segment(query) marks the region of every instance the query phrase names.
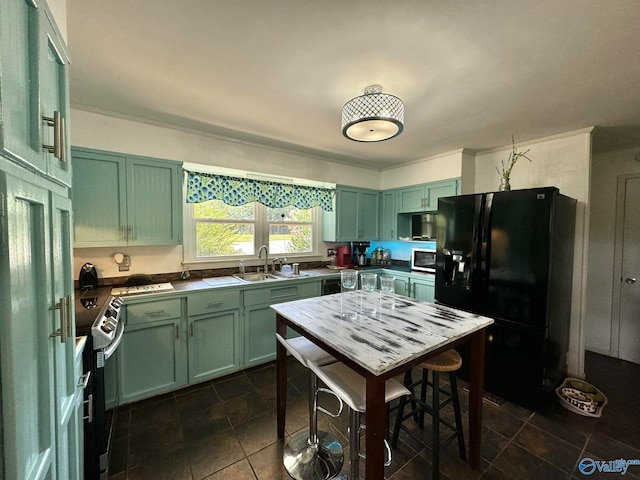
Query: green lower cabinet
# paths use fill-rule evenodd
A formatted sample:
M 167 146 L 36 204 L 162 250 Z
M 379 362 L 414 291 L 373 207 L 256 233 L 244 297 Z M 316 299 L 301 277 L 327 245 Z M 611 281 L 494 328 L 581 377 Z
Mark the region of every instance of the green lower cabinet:
M 118 404 L 124 404 L 177 389 L 187 384 L 188 378 L 186 355 L 186 333 L 181 331 L 182 327 L 182 318 L 173 318 L 134 325 L 126 324 L 122 340 L 117 350 L 117 373 L 119 388 L 119 395 Z
M 434 278 L 430 277 L 422 278 L 417 278 L 412 275 L 411 280 L 412 297 L 416 299 L 433 303 L 435 294 L 435 285 Z
M 211 379 L 240 369 L 240 291 L 226 291 L 224 292 L 211 292 L 192 295 L 188 297 L 188 361 L 189 383 L 196 383 Z
M 396 294 L 407 296 L 410 296 L 410 290 L 409 275 L 403 275 L 396 272 L 391 271 L 387 273 L 395 276 L 395 290 Z
M 321 292 L 321 281 L 304 283 L 288 283 L 263 288 L 248 290 L 244 292 L 244 325 L 245 329 L 244 338 L 245 351 L 244 358 L 244 366 L 247 367 L 261 364 L 276 359 L 276 340 L 275 336 L 276 324 L 276 315 L 269 305 L 290 301 L 319 296 Z M 296 336 L 295 332 L 290 330 L 287 335 Z

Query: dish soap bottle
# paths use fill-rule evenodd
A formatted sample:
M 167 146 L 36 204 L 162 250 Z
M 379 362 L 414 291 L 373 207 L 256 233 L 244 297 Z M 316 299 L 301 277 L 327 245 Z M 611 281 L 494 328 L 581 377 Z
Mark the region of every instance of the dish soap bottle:
M 239 265 L 239 273 L 240 275 L 244 275 L 245 273 L 245 268 L 244 261 L 245 260 L 241 259 Z

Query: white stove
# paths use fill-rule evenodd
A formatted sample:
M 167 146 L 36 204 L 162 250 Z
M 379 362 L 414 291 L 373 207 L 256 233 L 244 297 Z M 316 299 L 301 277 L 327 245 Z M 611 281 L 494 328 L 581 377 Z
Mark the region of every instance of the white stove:
M 111 290 L 111 294 L 115 296 L 123 296 L 139 294 L 164 292 L 169 291 L 174 291 L 172 284 L 167 282 L 168 283 L 163 283 L 144 285 L 128 286 L 120 287 L 116 287 Z

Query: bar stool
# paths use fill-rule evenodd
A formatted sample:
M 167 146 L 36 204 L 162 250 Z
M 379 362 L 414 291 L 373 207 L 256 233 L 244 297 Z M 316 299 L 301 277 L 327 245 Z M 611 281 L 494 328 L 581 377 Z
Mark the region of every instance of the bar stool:
M 462 360 L 457 351 L 451 349 L 418 365 L 422 369 L 422 378 L 414 383 L 412 379 L 412 370 L 405 372 L 404 385 L 411 391 L 409 396 L 401 399 L 398 408 L 392 439 L 392 447 L 396 448 L 400 429 L 402 429 L 414 438 L 419 441 L 432 452 L 432 479 L 437 480 L 439 476 L 439 451 L 457 437 L 460 458 L 466 460 L 464 440 L 455 372 L 462 366 Z M 433 417 L 432 424 L 433 440 L 431 446 L 427 445 L 422 438 L 416 435 L 402 423 L 406 420 L 413 417 L 418 423 L 420 428 L 423 429 L 425 411 Z M 440 409 L 453 401 L 455 425 L 440 416 Z M 439 385 L 440 372 L 449 374 L 451 392 L 448 392 Z M 441 423 L 454 432 L 444 440 L 440 442 L 440 427 Z M 432 387 L 432 406 L 426 403 L 427 385 Z M 408 400 L 412 403 L 412 410 L 404 415 L 404 408 Z M 416 386 L 421 386 L 420 399 L 413 393 Z M 428 382 L 428 371 L 432 371 L 432 382 Z M 446 395 L 444 399 L 440 401 L 440 392 Z
M 327 389 L 319 389 L 316 374 L 309 368 L 309 430 L 300 432 L 292 438 L 285 446 L 283 454 L 283 464 L 291 477 L 298 480 L 326 480 L 335 477 L 340 471 L 344 463 L 344 457 L 343 448 L 337 438 L 328 432 L 317 432 L 317 411 L 319 410 L 333 417 L 339 416 L 343 410 L 342 400 L 336 396 L 340 403 L 339 411 L 335 414 L 317 405 L 317 391 L 322 391 L 336 395 Z M 310 360 L 322 366 L 336 361 L 335 358 L 304 337 L 299 337 L 287 339 L 276 333 L 277 340 L 302 364 L 308 368 Z
M 349 428 L 350 473 L 349 477 L 342 475 L 336 478 L 343 480 L 359 480 L 359 458 L 367 458 L 360 451 L 360 432 L 363 427 L 360 423 L 361 414 L 366 412 L 366 379 L 342 363 L 335 363 L 323 366 L 310 362 L 309 367 L 320 380 L 350 407 Z M 385 403 L 389 403 L 395 399 L 410 394 L 409 390 L 393 378 L 385 381 Z M 384 466 L 390 465 L 392 460 L 391 449 L 386 439 L 384 440 L 388 458 Z

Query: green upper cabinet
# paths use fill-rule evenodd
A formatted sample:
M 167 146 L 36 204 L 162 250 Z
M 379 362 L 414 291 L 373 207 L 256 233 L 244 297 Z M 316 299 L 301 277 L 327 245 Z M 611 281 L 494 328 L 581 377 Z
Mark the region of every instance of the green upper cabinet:
M 379 236 L 379 192 L 375 190 L 363 189 L 337 185 L 333 212 L 324 212 L 323 223 L 323 240 L 338 242 L 368 240 L 377 240 Z
M 126 245 L 166 245 L 179 244 L 181 240 L 181 163 L 77 148 L 73 147 L 72 154 L 74 167 L 73 194 L 75 247 L 121 246 Z
M 436 212 L 438 207 L 438 199 L 441 197 L 460 195 L 460 182 L 458 178 L 452 179 L 418 185 L 397 189 L 396 192 L 395 203 L 396 213 Z
M 2 120 L 0 124 L 0 147 L 4 156 L 33 171 L 48 176 L 58 182 L 68 186 L 71 181 L 71 171 L 67 146 L 69 101 L 68 96 L 68 57 L 65 46 L 45 3 L 21 0 L 7 0 L 0 4 L 0 113 Z
M 49 14 L 41 15 L 41 27 L 39 61 L 40 83 L 40 138 L 42 146 L 42 154 L 46 160 L 48 175 L 66 185 L 71 186 L 72 177 L 71 170 L 71 158 L 67 139 L 69 138 L 68 131 L 69 95 L 68 84 L 68 66 L 69 62 L 62 43 L 58 39 L 55 26 L 49 18 Z
M 381 215 L 380 222 L 381 227 L 380 236 L 380 240 L 396 240 L 396 229 L 395 194 L 395 190 L 387 190 L 380 193 L 381 206 L 380 211 Z

